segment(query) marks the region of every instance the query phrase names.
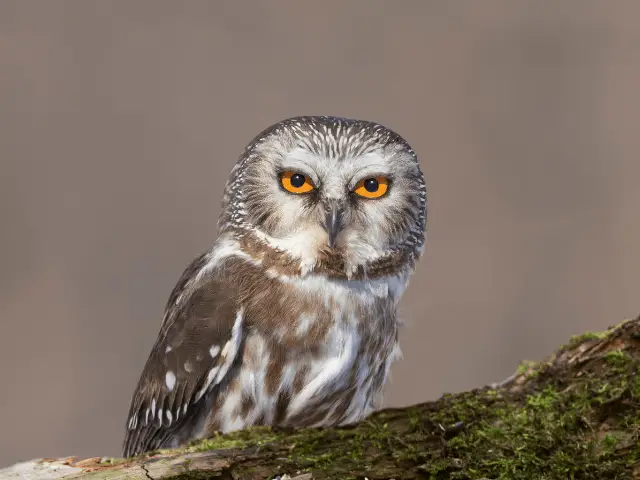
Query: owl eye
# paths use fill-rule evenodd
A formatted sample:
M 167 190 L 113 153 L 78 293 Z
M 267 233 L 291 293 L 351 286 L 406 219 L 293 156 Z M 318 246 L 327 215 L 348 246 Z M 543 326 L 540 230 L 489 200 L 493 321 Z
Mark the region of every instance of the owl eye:
M 303 174 L 291 171 L 285 171 L 281 176 L 281 183 L 283 188 L 289 192 L 298 194 L 307 193 L 315 189 L 314 188 L 313 184 L 309 178 Z
M 360 180 L 353 191 L 358 195 L 367 198 L 378 198 L 384 195 L 387 191 L 389 182 L 386 177 L 379 176 L 377 177 L 371 177 Z

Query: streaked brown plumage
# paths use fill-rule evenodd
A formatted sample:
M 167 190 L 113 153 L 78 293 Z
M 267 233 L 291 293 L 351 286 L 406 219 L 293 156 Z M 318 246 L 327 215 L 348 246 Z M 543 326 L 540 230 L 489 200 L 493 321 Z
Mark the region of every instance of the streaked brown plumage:
M 277 123 L 257 136 L 241 155 L 226 186 L 219 224 L 220 234 L 212 248 L 195 259 L 184 272 L 168 299 L 161 329 L 132 398 L 124 444 L 125 457 L 157 448 L 177 446 L 194 439 L 259 424 L 295 427 L 336 425 L 358 421 L 375 409 L 390 366 L 398 352 L 396 307 L 423 249 L 426 218 L 426 188 L 415 154 L 404 140 L 395 133 L 376 123 L 332 117 L 297 117 Z M 295 180 L 283 189 L 283 171 Z M 389 189 L 375 198 L 381 183 Z

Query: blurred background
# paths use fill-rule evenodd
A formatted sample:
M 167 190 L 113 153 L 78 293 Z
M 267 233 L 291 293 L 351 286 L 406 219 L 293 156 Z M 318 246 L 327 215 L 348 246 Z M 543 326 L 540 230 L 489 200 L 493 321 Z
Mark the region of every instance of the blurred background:
M 0 406 L 0 466 L 34 457 L 119 455 L 130 397 L 156 336 L 168 294 L 187 263 L 213 242 L 222 188 L 235 159 L 256 133 L 282 118 L 304 114 L 340 115 L 378 121 L 400 132 L 415 148 L 427 179 L 430 205 L 426 254 L 402 302 L 404 359 L 393 367 L 387 405 L 403 405 L 500 380 L 512 373 L 521 359 L 541 360 L 577 332 L 603 328 L 639 314 L 640 224 L 638 220 L 640 160 L 640 30 L 637 26 L 640 4 L 632 2 L 565 1 L 308 1 L 280 0 L 276 2 L 189 1 L 3 0 L 0 4 Z

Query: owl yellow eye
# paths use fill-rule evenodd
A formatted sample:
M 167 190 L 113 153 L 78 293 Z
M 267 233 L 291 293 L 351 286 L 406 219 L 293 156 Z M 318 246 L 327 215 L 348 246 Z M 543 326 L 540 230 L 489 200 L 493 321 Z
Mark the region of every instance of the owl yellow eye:
M 284 189 L 288 191 L 288 192 L 300 194 L 305 193 L 312 191 L 314 187 L 310 179 L 306 176 L 302 174 L 295 172 L 287 171 L 282 174 L 281 179 L 281 183 Z
M 388 179 L 385 177 L 379 176 L 377 177 L 365 178 L 358 183 L 353 191 L 358 195 L 367 198 L 378 198 L 384 195 L 388 189 Z

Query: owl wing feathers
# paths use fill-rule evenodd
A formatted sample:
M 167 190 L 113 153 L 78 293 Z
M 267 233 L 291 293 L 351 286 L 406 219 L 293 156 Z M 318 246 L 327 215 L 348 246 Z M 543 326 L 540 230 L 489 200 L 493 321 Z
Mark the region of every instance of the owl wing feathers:
M 123 449 L 124 456 L 128 457 L 149 450 L 160 448 L 168 437 L 187 425 L 202 406 L 201 398 L 221 383 L 236 360 L 243 340 L 242 311 L 232 295 L 221 280 L 218 269 L 212 269 L 202 274 L 206 261 L 206 254 L 194 260 L 185 271 L 169 297 L 161 330 L 145 366 L 131 402 Z

